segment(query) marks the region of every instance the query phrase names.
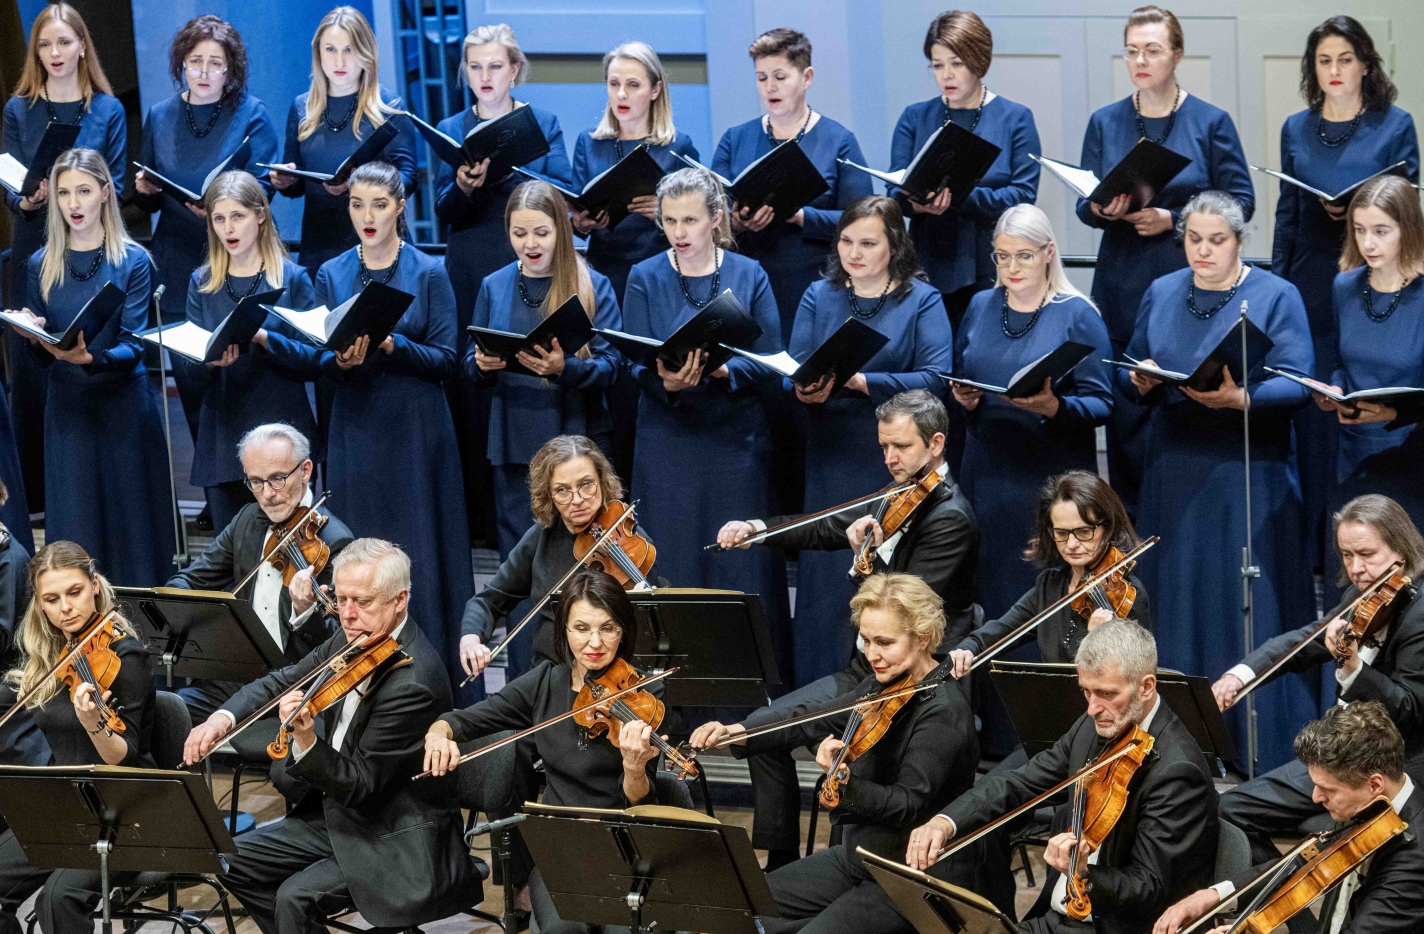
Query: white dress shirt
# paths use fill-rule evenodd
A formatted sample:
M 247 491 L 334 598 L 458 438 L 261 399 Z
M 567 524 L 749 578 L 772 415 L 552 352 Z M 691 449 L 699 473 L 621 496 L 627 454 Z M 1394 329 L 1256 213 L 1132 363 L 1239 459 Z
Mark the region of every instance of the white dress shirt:
M 274 568 L 270 561 L 262 561 L 255 577 L 252 604 L 253 608 L 278 647 L 285 647 L 286 643 L 279 616 L 280 597 L 283 587 L 282 574 Z M 317 604 L 313 603 L 304 613 L 292 615 L 288 624 L 291 630 L 299 629 L 316 609 Z M 309 484 L 298 508 L 309 508 L 313 501 L 312 491 Z M 272 541 L 275 533 L 269 531 L 264 543 L 264 550 L 268 541 Z
M 1337 680 L 1337 705 L 1347 706 L 1347 702 L 1338 697 L 1348 691 L 1364 665 L 1372 666 L 1381 651 L 1381 647 L 1388 635 L 1387 627 L 1371 639 L 1380 645 L 1359 645 L 1356 652 L 1361 664 L 1347 676 L 1341 667 L 1337 666 L 1335 675 Z M 1238 678 L 1244 686 L 1250 683 L 1255 677 L 1255 672 L 1244 663 L 1233 666 L 1227 673 Z

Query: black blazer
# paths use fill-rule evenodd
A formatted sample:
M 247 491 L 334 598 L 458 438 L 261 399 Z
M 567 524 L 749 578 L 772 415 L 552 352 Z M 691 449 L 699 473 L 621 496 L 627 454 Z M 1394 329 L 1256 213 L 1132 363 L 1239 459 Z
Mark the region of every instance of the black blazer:
M 1104 842 L 1097 864 L 1088 869 L 1095 927 L 1100 934 L 1138 934 L 1149 929 L 1164 910 L 1184 896 L 1211 883 L 1218 838 L 1218 796 L 1196 741 L 1164 700 L 1147 731 L 1155 737 L 1154 748 L 1133 779 L 1127 807 Z M 1055 745 L 1037 755 L 1017 770 L 990 775 L 940 813 L 954 821 L 957 835 L 966 835 L 1067 778 L 1096 756 L 1101 746 L 1092 719 L 1085 713 Z M 1027 917 L 1045 915 L 1059 873 L 1050 867 L 1040 896 Z M 1056 807 L 1051 832 L 1057 833 L 1071 828 L 1071 802 Z
M 896 547 L 888 566 L 876 554 L 873 570 L 908 573 L 920 577 L 943 599 L 947 626 L 943 645 L 954 645 L 979 623 L 975 578 L 980 542 L 979 528 L 972 507 L 956 483 L 946 482 L 937 486 L 915 512 Z M 858 519 L 875 513 L 878 504 L 869 505 L 834 515 L 770 538 L 768 544 L 786 550 L 849 550 L 845 530 Z M 795 520 L 794 516 L 767 518 L 767 526 Z
M 1396 599 L 1409 601 L 1398 610 L 1381 649 L 1372 664 L 1363 665 L 1349 689 L 1340 694 L 1340 699 L 1350 703 L 1359 700 L 1377 700 L 1382 703 L 1405 739 L 1407 757 L 1412 764 L 1424 759 L 1424 600 L 1419 599 L 1417 588 L 1411 586 Z M 1255 672 L 1263 671 L 1277 658 L 1304 639 L 1317 624 L 1312 624 L 1274 637 L 1244 659 L 1243 663 Z M 1320 636 L 1295 656 L 1281 671 L 1304 672 L 1334 660 Z M 1344 593 L 1341 603 L 1325 615 L 1334 619 L 1343 607 L 1358 597 L 1359 589 L 1352 586 Z
M 262 560 L 262 550 L 272 523 L 255 501 L 243 507 L 201 555 L 167 582 L 168 587 L 205 590 L 226 590 L 248 575 Z M 295 634 L 285 622 L 292 616 L 289 591 L 283 587 L 279 599 L 279 616 L 284 624 L 278 628 L 284 640 L 281 646 L 290 664 L 299 661 L 332 634 L 319 611 L 313 613 Z M 332 559 L 355 538 L 346 525 L 323 507 L 318 512 L 329 517 L 319 536 L 330 547 Z M 329 561 L 316 583 L 330 585 L 333 578 Z M 255 582 L 243 588 L 236 596 L 251 601 Z
M 443 660 L 409 616 L 397 640 L 411 662 L 385 666 L 374 675 L 338 750 L 321 737 L 298 762 L 291 754 L 273 765 L 273 782 L 293 803 L 293 818 L 316 812 L 323 815 L 335 859 L 342 869 L 357 909 L 377 927 L 405 928 L 447 917 L 481 900 L 482 883 L 462 838 L 460 817 L 453 778 L 410 780 L 422 768 L 425 734 L 432 723 L 452 707 L 452 693 Z M 340 631 L 299 662 L 244 687 L 223 706 L 240 721 L 347 644 Z M 322 715 L 330 736 L 340 708 L 337 704 Z

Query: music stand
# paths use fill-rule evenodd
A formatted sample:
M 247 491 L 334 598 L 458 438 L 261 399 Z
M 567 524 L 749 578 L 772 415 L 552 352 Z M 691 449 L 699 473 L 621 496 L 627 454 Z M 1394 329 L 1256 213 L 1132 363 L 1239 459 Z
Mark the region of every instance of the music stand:
M 105 766 L 45 767 L 0 766 L 0 808 L 31 864 L 39 868 L 99 870 L 104 934 L 112 933 L 109 871 L 206 873 L 217 874 L 227 871 L 221 854 L 237 852 L 205 782 L 194 772 Z
M 894 903 L 899 911 L 919 934 L 1016 934 L 1018 929 L 1014 921 L 981 896 L 857 847 L 857 853 L 867 869 Z
M 128 618 L 140 625 L 151 654 L 163 668 L 170 691 L 175 677 L 248 683 L 288 664 L 287 658 L 256 614 L 250 602 L 225 592 L 166 588 L 115 587 L 115 593 Z
M 1087 704 L 1078 685 L 1076 667 L 1071 664 L 995 661 L 991 662 L 991 680 L 1003 701 L 1027 755 L 1031 757 L 1056 743 L 1086 711 Z M 1162 699 L 1182 721 L 1197 742 L 1212 774 L 1221 774 L 1222 764 L 1236 768 L 1236 747 L 1211 694 L 1209 678 L 1190 676 L 1168 669 L 1158 669 L 1157 689 Z
M 609 926 L 631 923 L 632 934 L 642 934 L 652 928 L 720 934 L 757 934 L 756 916 L 780 917 L 745 829 L 721 824 L 696 812 L 656 806 L 625 811 L 558 807 L 526 802 L 521 833 L 562 919 Z

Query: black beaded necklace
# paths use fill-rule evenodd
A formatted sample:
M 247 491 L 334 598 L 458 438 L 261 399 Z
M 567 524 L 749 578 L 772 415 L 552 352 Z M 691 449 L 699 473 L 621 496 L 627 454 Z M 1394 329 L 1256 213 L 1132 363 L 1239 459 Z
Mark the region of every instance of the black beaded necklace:
M 701 300 L 694 297 L 691 292 L 687 277 L 682 274 L 676 248 L 672 252 L 672 257 L 675 269 L 677 273 L 680 287 L 688 303 L 699 310 L 707 306 L 720 292 L 720 272 L 721 254 L 714 246 L 714 270 L 712 274 L 711 288 L 706 298 Z
M 862 310 L 853 283 L 848 285 L 848 293 L 850 312 L 858 319 L 868 321 L 881 311 L 887 301 L 891 285 L 891 281 L 888 275 L 886 285 L 874 307 L 869 312 Z
M 1140 91 L 1134 92 L 1132 99 L 1134 108 L 1136 125 L 1141 139 L 1156 144 L 1163 144 L 1169 138 L 1175 123 L 1176 116 L 1182 101 L 1184 100 L 1180 87 L 1174 82 L 1174 105 L 1167 118 L 1166 130 L 1161 137 L 1154 139 L 1149 136 L 1146 127 L 1140 108 L 1139 101 Z
M 217 101 L 207 125 L 200 130 L 197 125 L 193 113 L 193 106 L 190 100 L 183 98 L 184 111 L 190 131 L 195 138 L 204 138 L 212 131 L 221 116 L 225 95 Z
M 1410 283 L 1408 279 L 1404 281 L 1394 295 L 1390 303 L 1383 312 L 1375 312 L 1370 277 L 1368 273 L 1363 290 L 1365 309 L 1368 318 L 1377 323 L 1382 323 L 1388 320 L 1396 310 L 1406 289 Z
M 795 137 L 793 141 L 799 144 L 807 131 L 814 112 L 808 105 L 805 121 Z M 778 140 L 774 134 L 771 123 L 770 116 L 768 115 L 765 129 L 766 135 L 773 149 L 784 142 L 784 140 Z
M 1045 289 L 1044 296 L 1038 308 L 1033 311 L 1027 323 L 1021 329 L 1015 329 L 1010 325 L 1011 309 L 1008 299 L 1008 291 L 1005 287 L 1001 311 L 1001 327 L 1005 336 L 1011 339 L 1018 339 L 1028 334 L 1037 324 L 1045 307 L 1053 294 L 1051 289 Z
M 333 132 L 338 132 L 344 129 L 350 122 L 356 113 L 360 100 L 359 92 L 354 95 L 350 106 L 347 112 L 340 122 L 334 125 L 329 120 L 329 105 L 323 112 L 322 121 L 329 130 Z
M 623 139 L 615 137 L 613 141 L 616 158 L 620 162 L 625 158 L 625 154 L 623 146 Z M 646 138 L 637 141 L 640 146 Z
M 358 244 L 358 274 L 363 286 L 368 286 L 373 280 L 383 285 L 390 282 L 398 268 L 402 253 L 404 244 L 403 240 L 398 239 L 398 246 L 396 255 L 394 260 L 383 278 L 377 279 L 368 270 L 364 260 L 363 244 Z
M 986 103 L 988 90 L 986 85 L 981 85 L 982 88 L 981 99 L 977 108 L 975 111 L 973 121 L 967 129 L 970 133 L 974 132 L 981 118 L 983 109 Z M 947 98 L 941 97 L 941 101 L 944 109 L 944 117 L 943 126 L 947 126 L 951 121 L 950 109 Z
M 1341 136 L 1333 138 L 1327 136 L 1324 126 L 1323 111 L 1316 113 L 1315 125 L 1318 138 L 1322 144 L 1329 148 L 1336 148 L 1346 143 L 1358 130 L 1362 117 L 1366 108 L 1362 105 L 1359 109 L 1347 128 Z
M 479 107 L 479 101 L 475 100 L 473 104 L 473 112 L 477 123 L 482 121 L 487 118 L 481 117 Z M 512 112 L 519 107 L 519 102 L 511 97 L 511 107 L 509 112 Z
M 41 87 L 41 97 L 45 104 L 48 116 L 51 122 L 61 122 L 52 104 L 47 95 L 47 82 Z M 79 125 L 82 121 L 83 114 L 85 109 L 82 105 L 77 108 L 74 116 L 70 122 L 74 125 Z
M 65 260 L 67 271 L 75 280 L 84 281 L 93 278 L 98 272 L 106 255 L 106 237 L 101 243 L 88 270 L 82 273 L 74 269 L 70 261 L 73 252 L 66 247 Z
M 517 262 L 517 281 L 518 291 L 522 302 L 527 308 L 536 309 L 542 307 L 543 301 L 534 301 L 528 290 L 526 282 L 526 276 L 523 272 L 522 261 Z
M 257 289 L 265 280 L 265 259 L 260 265 L 251 285 L 243 295 L 239 296 L 232 285 L 232 277 L 231 272 L 226 276 L 224 282 L 224 287 L 228 295 L 235 301 L 239 301 L 256 293 Z
M 1202 320 L 1210 320 L 1213 316 L 1230 302 L 1236 293 L 1246 273 L 1247 265 L 1243 263 L 1241 271 L 1231 287 L 1217 304 L 1206 311 L 1202 311 L 1198 309 L 1195 296 L 1197 289 L 1193 278 L 1189 283 L 1187 302 L 1188 310 L 1196 317 Z

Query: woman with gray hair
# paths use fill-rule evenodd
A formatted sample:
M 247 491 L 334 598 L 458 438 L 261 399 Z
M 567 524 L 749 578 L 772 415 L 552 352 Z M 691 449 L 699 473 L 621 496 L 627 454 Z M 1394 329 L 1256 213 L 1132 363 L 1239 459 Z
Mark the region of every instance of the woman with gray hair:
M 1143 298 L 1128 356 L 1149 366 L 1191 374 L 1244 314 L 1272 341 L 1272 347 L 1248 375 L 1228 362 L 1215 389 L 1203 390 L 1165 383 L 1141 371 L 1122 369 L 1115 376 L 1128 401 L 1151 409 L 1151 432 L 1137 514 L 1138 532 L 1161 536 L 1163 542 L 1139 570 L 1156 606 L 1154 625 L 1166 667 L 1186 671 L 1223 671 L 1245 654 L 1241 624 L 1241 547 L 1247 539 L 1242 440 L 1247 376 L 1251 381 L 1251 534 L 1260 577 L 1253 582 L 1254 636 L 1258 643 L 1279 633 L 1284 623 L 1313 618 L 1312 583 L 1303 548 L 1304 524 L 1291 427 L 1291 415 L 1310 400 L 1307 388 L 1286 378 L 1263 372 L 1259 364 L 1303 378 L 1313 374 L 1313 352 L 1304 303 L 1294 285 L 1240 260 L 1246 212 L 1230 194 L 1207 190 L 1185 205 L 1179 225 L 1189 267 L 1156 279 Z M 1258 695 L 1262 768 L 1288 760 L 1294 726 L 1318 712 L 1318 693 L 1295 681 L 1265 686 Z M 1245 747 L 1245 721 L 1236 718 L 1237 741 Z

